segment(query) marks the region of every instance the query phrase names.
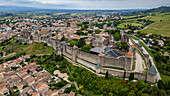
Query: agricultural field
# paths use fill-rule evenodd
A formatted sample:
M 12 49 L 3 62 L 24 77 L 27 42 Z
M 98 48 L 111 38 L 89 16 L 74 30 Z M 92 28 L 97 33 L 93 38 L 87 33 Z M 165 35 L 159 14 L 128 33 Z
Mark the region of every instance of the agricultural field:
M 149 26 L 147 26 L 149 27 L 141 31 L 145 33 L 149 33 L 160 34 L 161 35 L 170 37 L 170 21 L 164 21 L 166 22 L 161 22 L 155 23 Z
M 49 55 L 54 52 L 56 53 L 56 51 L 51 47 L 46 46 L 44 43 L 33 43 L 31 44 L 22 44 L 17 47 L 14 49 L 13 48 L 13 52 L 18 52 L 16 53 L 24 52 L 25 50 L 26 54 L 27 54 L 36 55 L 34 54 L 39 55 L 45 55 L 43 54 L 48 55 Z
M 141 19 L 152 20 L 150 21 L 160 22 L 160 20 L 165 21 L 170 21 L 170 13 L 161 13 L 163 14 L 158 14 L 155 16 L 149 16 L 141 18 Z
M 144 25 L 144 24 L 143 22 L 139 22 L 138 19 L 143 19 L 148 20 L 156 22 L 152 24 L 147 27 L 143 30 L 140 32 L 148 33 L 161 34 L 159 35 L 168 36 L 169 38 L 170 34 L 170 13 L 159 13 L 161 14 L 157 14 L 154 16 L 148 16 L 140 18 L 130 19 L 127 18 L 128 17 L 124 17 L 122 18 L 126 18 L 128 19 L 126 20 L 122 20 L 122 23 L 118 25 L 118 28 L 125 29 L 126 29 L 126 25 L 129 24 L 131 24 L 133 26 L 138 26 L 140 27 Z
M 131 22 L 127 23 L 122 23 L 117 26 L 117 27 L 122 29 L 126 29 L 126 26 L 129 24 L 131 24 L 133 26 L 140 26 L 138 27 L 144 26 L 142 24 L 134 22 L 135 23 L 130 23 Z

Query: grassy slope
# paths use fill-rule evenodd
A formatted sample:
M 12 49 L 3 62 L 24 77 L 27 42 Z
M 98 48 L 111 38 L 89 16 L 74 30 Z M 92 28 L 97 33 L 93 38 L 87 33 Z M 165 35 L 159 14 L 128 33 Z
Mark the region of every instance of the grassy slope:
M 153 33 L 162 35 L 170 37 L 170 13 L 164 13 L 160 14 L 155 15 L 157 16 L 152 16 L 144 17 L 143 19 L 154 21 L 157 22 L 153 24 L 149 26 L 147 26 L 149 27 L 141 32 L 148 33 Z M 162 20 L 162 22 L 159 21 Z
M 124 19 L 122 23 L 118 25 L 118 28 L 124 28 L 124 25 L 128 24 L 132 24 L 134 26 L 142 26 L 143 24 L 143 23 L 136 20 L 140 19 L 144 19 L 149 20 L 157 22 L 149 26 L 148 27 L 148 28 L 144 30 L 142 30 L 142 32 L 147 33 L 153 33 L 162 35 L 170 37 L 170 13 L 160 13 L 162 14 L 158 14 L 155 16 L 149 16 L 141 18 L 133 19 L 129 19 L 125 20 Z M 162 22 L 159 21 L 162 20 Z
M 16 37 L 10 40 L 10 44 L 9 44 L 5 46 L 0 46 L 0 53 L 1 51 L 5 51 L 10 47 L 11 47 L 15 44 L 17 40 Z M 4 48 L 4 49 L 3 50 L 3 48 Z
M 22 44 L 15 48 L 13 51 L 14 52 L 20 53 L 21 52 L 26 51 L 26 54 L 35 54 L 40 55 L 44 54 L 48 55 L 52 53 L 52 52 L 56 52 L 52 47 L 44 46 L 44 43 L 31 43 L 33 44 L 28 44 L 26 45 Z
M 141 32 L 148 33 L 153 33 L 162 35 L 170 37 L 170 21 L 164 21 L 166 22 L 161 22 L 155 23 L 149 26 L 147 26 L 149 27 Z M 169 16 L 169 18 L 170 18 L 170 17 Z

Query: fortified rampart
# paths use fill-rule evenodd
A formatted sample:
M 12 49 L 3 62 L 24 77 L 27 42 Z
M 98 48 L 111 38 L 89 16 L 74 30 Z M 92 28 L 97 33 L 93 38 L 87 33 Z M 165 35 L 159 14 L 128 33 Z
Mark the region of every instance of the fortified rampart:
M 126 78 L 127 77 L 129 77 L 131 73 L 134 73 L 134 78 L 144 80 L 146 80 L 152 83 L 155 83 L 156 77 L 155 79 L 155 74 L 142 73 L 138 72 L 133 72 L 132 69 L 133 63 L 133 59 L 132 57 L 124 56 L 120 56 L 115 58 L 113 57 L 107 57 L 102 54 L 96 55 L 88 53 L 82 51 L 78 48 L 76 46 L 72 47 L 68 46 L 65 42 L 60 42 L 54 39 L 41 38 L 38 40 L 30 39 L 29 38 L 31 37 L 26 36 L 25 38 L 24 36 L 19 38 L 20 39 L 28 40 L 27 43 L 38 42 L 48 43 L 46 44 L 51 47 L 52 47 L 56 50 L 57 50 L 59 54 L 63 54 L 64 55 L 70 59 L 72 59 L 72 61 L 82 64 L 90 69 L 94 70 L 97 73 L 105 73 L 108 71 L 109 74 L 116 77 L 123 77 L 125 73 Z M 141 51 L 144 56 L 146 55 Z M 114 69 L 115 66 L 118 69 Z M 140 52 L 140 48 L 137 47 L 139 50 Z M 148 58 L 146 58 L 147 60 L 148 60 Z M 121 70 L 124 69 L 126 70 Z
M 131 36 L 130 38 L 131 40 L 136 47 L 137 49 L 144 59 L 145 63 L 147 66 L 148 69 L 149 67 L 149 55 L 144 53 L 142 47 L 142 45 L 135 42 L 132 38 Z

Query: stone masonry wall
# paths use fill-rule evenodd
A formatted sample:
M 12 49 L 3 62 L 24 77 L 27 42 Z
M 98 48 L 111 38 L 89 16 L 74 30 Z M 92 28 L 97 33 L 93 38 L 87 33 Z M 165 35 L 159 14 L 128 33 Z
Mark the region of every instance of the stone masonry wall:
M 103 66 L 114 67 L 124 68 L 125 62 L 125 58 L 114 58 L 104 57 L 103 62 L 105 64 L 102 64 Z
M 98 55 L 94 55 L 89 53 L 84 52 L 79 50 L 78 55 L 77 53 L 77 57 L 88 61 L 93 63 L 97 64 L 97 59 L 100 57 Z
M 82 64 L 89 68 L 94 69 L 92 70 L 96 70 L 95 65 L 92 64 L 83 60 L 79 58 L 77 58 L 77 62 Z
M 82 64 L 89 68 L 94 69 L 92 70 L 97 70 L 96 67 L 96 65 L 89 63 L 90 62 L 97 64 L 98 62 L 99 56 L 97 55 L 95 55 L 81 51 L 78 48 L 78 54 L 76 54 L 77 56 L 76 55 L 77 62 Z M 106 66 L 115 67 L 124 68 L 126 63 L 127 62 L 125 58 L 112 58 L 102 57 L 102 59 L 100 58 L 101 59 L 103 64 L 101 65 Z M 100 72 L 105 73 L 108 71 L 109 74 L 116 77 L 123 77 L 124 75 L 124 70 L 120 70 L 107 68 L 100 67 Z M 40 41 L 42 40 L 38 41 L 41 42 L 47 43 L 48 46 L 53 47 L 56 51 L 56 49 L 59 50 L 59 48 L 63 48 L 63 47 L 63 44 L 56 41 L 54 42 L 51 42 L 47 40 L 47 42 L 44 38 L 44 40 Z M 63 50 L 63 54 L 70 58 L 71 60 L 73 56 L 72 52 L 73 54 L 74 49 L 72 47 L 66 46 L 66 52 L 64 52 L 64 48 Z M 146 73 L 142 73 L 136 72 L 134 73 L 134 77 L 138 79 L 145 80 L 146 78 Z M 134 72 L 132 71 L 127 71 L 126 73 L 126 77 L 129 77 L 130 73 Z M 152 76 L 150 75 L 148 75 L 147 78 L 152 78 Z M 32 40 L 27 40 L 30 41 Z M 100 59 L 99 61 L 101 62 Z M 87 62 L 88 60 L 89 62 Z M 56 42 L 56 45 L 55 43 Z

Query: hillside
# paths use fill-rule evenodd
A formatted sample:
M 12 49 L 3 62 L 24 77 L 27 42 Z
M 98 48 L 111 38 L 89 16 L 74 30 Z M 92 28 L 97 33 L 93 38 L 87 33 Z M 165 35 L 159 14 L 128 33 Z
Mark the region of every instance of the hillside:
M 152 24 L 147 27 L 146 29 L 142 30 L 142 32 L 147 33 L 152 33 L 166 36 L 170 37 L 170 13 L 160 13 L 162 14 L 158 14 L 155 16 L 151 16 L 143 17 L 142 19 L 150 20 L 156 22 Z
M 161 13 L 170 12 L 170 7 L 168 6 L 162 6 L 162 7 L 150 9 L 150 10 L 141 11 L 141 12 L 146 13 L 152 13 L 157 12 Z
M 53 52 L 57 52 L 51 47 L 46 46 L 44 43 L 33 43 L 31 44 L 22 44 L 17 47 L 14 49 L 13 48 L 13 52 L 15 52 L 19 53 L 25 51 L 27 55 L 28 54 L 32 54 L 30 55 L 35 54 L 41 55 L 44 54 L 48 55 L 52 53 Z
M 168 22 L 161 22 L 155 23 L 149 26 L 147 26 L 149 27 L 141 32 L 147 33 L 161 34 L 159 35 L 161 35 L 170 37 L 170 21 L 166 21 Z

